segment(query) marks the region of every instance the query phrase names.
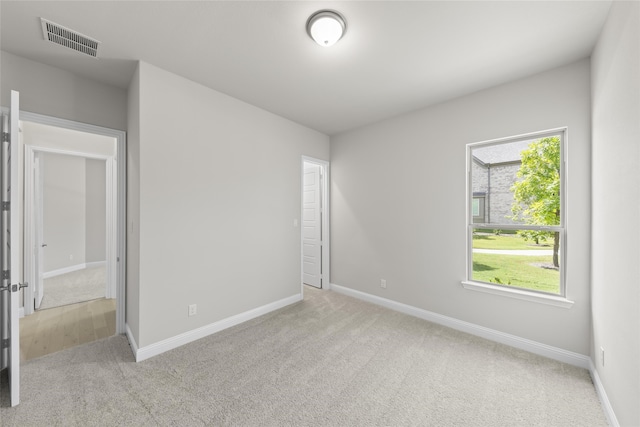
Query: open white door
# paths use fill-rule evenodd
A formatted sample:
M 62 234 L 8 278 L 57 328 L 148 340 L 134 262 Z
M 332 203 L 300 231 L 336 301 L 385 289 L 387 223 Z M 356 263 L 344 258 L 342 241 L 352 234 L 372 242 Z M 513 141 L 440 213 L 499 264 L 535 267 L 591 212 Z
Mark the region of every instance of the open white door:
M 305 162 L 303 174 L 303 228 L 302 232 L 303 238 L 303 283 L 320 288 L 322 287 L 322 229 L 321 206 L 321 166 Z
M 11 91 L 11 108 L 9 117 L 3 117 L 2 142 L 2 236 L 2 278 L 3 310 L 2 322 L 3 344 L 8 342 L 7 364 L 11 406 L 19 405 L 20 368 L 19 345 L 19 302 L 20 290 L 23 286 L 19 283 L 21 279 L 19 259 L 20 238 L 19 219 L 19 207 L 20 209 L 18 164 L 19 150 L 19 92 Z

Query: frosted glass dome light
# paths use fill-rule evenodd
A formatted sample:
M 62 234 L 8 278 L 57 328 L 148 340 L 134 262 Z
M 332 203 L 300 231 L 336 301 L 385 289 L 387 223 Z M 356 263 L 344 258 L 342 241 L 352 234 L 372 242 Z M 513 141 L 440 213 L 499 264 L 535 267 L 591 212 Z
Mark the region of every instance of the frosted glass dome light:
M 325 48 L 331 46 L 341 39 L 346 30 L 346 22 L 340 14 L 334 11 L 328 10 L 322 10 L 312 14 L 307 23 L 307 32 L 312 39 Z

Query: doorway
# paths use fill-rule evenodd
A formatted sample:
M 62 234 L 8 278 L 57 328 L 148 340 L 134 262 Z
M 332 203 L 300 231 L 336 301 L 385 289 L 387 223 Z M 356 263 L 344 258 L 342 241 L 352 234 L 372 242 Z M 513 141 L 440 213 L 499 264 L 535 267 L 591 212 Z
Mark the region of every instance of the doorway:
M 31 329 L 34 335 L 38 329 L 53 331 L 57 328 L 42 328 L 42 323 L 66 325 L 65 340 L 75 327 L 79 332 L 75 344 L 91 341 L 90 336 L 98 338 L 124 332 L 124 318 L 125 294 L 124 290 L 125 232 L 125 158 L 125 139 L 124 132 L 29 113 L 21 112 L 21 127 L 24 156 L 24 274 L 31 286 L 25 288 L 21 327 L 38 326 Z M 64 342 L 66 348 L 74 343 Z M 82 324 L 88 319 L 91 324 Z
M 87 157 L 81 153 L 71 152 L 64 154 L 45 151 L 30 147 L 33 152 L 33 172 L 25 165 L 25 173 L 33 173 L 33 201 L 32 218 L 27 218 L 26 223 L 32 224 L 31 243 L 33 250 L 33 271 L 32 278 L 35 310 L 52 308 L 107 297 L 107 287 L 113 284 L 107 283 L 106 230 L 106 159 Z M 33 125 L 24 124 L 25 142 L 33 138 L 30 132 Z M 83 138 L 79 132 L 76 137 Z
M 330 259 L 329 252 L 330 248 L 329 239 L 329 162 L 304 156 L 302 157 L 301 198 L 302 203 L 301 210 L 302 225 L 301 234 L 301 256 L 302 286 L 307 285 L 322 289 L 329 289 L 329 263 Z

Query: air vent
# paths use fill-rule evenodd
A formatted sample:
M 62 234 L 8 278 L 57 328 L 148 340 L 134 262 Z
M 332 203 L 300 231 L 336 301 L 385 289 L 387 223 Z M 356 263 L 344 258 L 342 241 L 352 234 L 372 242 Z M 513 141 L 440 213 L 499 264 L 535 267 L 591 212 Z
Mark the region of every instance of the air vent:
M 97 50 L 100 42 L 96 40 L 43 18 L 41 18 L 42 29 L 45 40 L 61 45 L 93 57 L 97 57 Z

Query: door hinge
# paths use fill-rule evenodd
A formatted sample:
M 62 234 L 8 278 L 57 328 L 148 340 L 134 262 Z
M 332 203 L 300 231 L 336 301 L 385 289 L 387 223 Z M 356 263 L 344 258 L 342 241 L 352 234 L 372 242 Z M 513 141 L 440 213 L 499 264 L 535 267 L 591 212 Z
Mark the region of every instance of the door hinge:
M 9 142 L 10 140 L 10 134 L 7 132 L 3 132 L 2 135 L 2 142 Z
M 10 209 L 10 202 L 8 201 L 3 201 L 2 204 L 2 211 L 9 211 Z
M 11 347 L 10 346 L 10 339 L 8 338 L 6 338 L 1 340 L 1 347 L 2 349 Z
M 3 270 L 2 273 L 2 279 L 5 280 L 10 280 L 10 270 Z

